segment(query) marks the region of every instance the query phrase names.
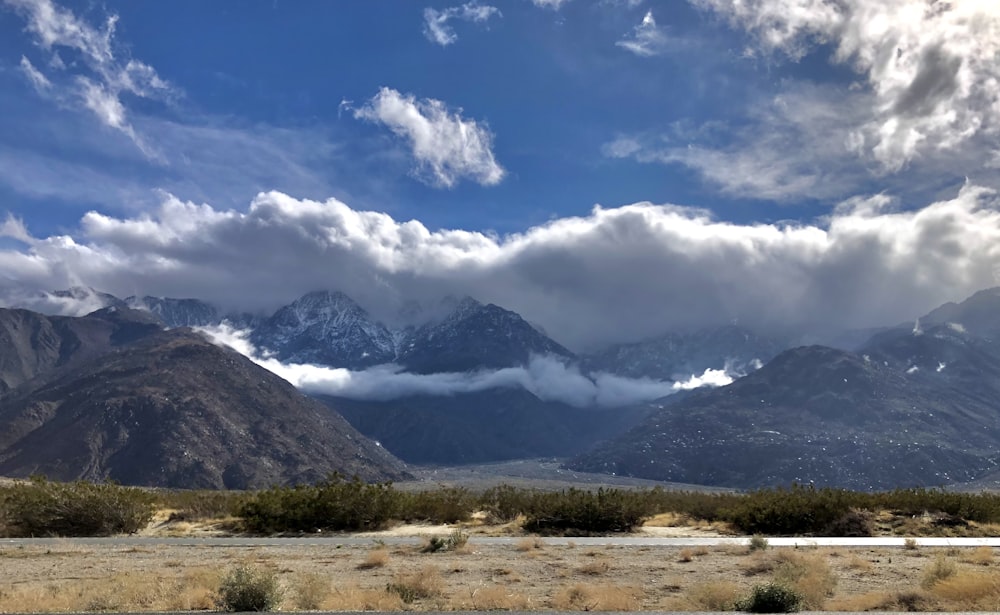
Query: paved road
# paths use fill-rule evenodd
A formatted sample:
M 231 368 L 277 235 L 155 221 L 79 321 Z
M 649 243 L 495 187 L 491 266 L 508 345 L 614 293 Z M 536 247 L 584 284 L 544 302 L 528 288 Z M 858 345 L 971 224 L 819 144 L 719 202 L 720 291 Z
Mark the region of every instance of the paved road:
M 22 538 L 0 539 L 0 546 L 88 545 L 103 546 L 155 546 L 159 545 L 215 547 L 320 546 L 346 546 L 371 545 L 377 540 L 389 545 L 421 544 L 425 539 L 420 537 L 386 537 L 382 538 L 336 535 L 300 537 L 277 537 L 177 538 L 129 536 L 90 538 Z M 746 544 L 750 540 L 746 537 L 626 537 L 547 537 L 538 539 L 547 545 L 608 546 L 680 547 L 714 546 Z M 771 546 L 903 547 L 906 539 L 894 537 L 852 538 L 833 538 L 815 537 L 805 538 L 775 537 L 767 539 Z M 946 538 L 926 537 L 914 539 L 919 546 L 934 547 L 976 547 L 981 546 L 1000 547 L 1000 537 L 978 538 Z M 473 545 L 514 545 L 524 537 L 485 537 L 471 536 L 468 542 Z

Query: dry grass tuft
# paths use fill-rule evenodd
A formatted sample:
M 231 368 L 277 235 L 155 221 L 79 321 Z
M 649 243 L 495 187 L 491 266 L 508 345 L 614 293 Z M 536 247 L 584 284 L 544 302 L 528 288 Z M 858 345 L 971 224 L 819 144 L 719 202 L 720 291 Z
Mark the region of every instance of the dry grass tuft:
M 930 589 L 941 581 L 953 577 L 957 571 L 957 564 L 952 560 L 943 555 L 938 555 L 930 565 L 925 568 L 921 580 L 921 587 L 925 589 Z
M 577 568 L 577 573 L 594 576 L 599 576 L 608 573 L 612 567 L 606 559 L 595 559 L 595 560 L 587 563 Z
M 386 588 L 389 592 L 397 594 L 403 602 L 408 604 L 421 599 L 435 598 L 443 595 L 444 589 L 444 583 L 437 567 L 431 566 L 426 566 L 418 571 L 411 573 L 402 573 L 396 574 Z
M 856 555 L 851 555 L 846 562 L 846 568 L 864 573 L 870 573 L 874 568 L 874 564 L 870 560 L 862 558 Z
M 368 553 L 364 561 L 358 564 L 357 568 L 363 570 L 368 569 L 381 568 L 386 566 L 389 560 L 389 549 L 383 546 L 380 546 L 368 552 Z
M 891 610 L 897 603 L 896 597 L 892 594 L 887 592 L 870 592 L 864 594 L 838 597 L 828 600 L 824 608 L 829 611 L 841 611 L 854 612 L 877 611 Z
M 691 562 L 694 558 L 694 551 L 689 548 L 683 548 L 678 554 L 678 561 L 684 563 Z
M 221 574 L 217 571 L 206 572 L 199 569 L 178 578 L 165 578 L 159 575 L 122 573 L 104 579 L 55 583 L 27 584 L 0 591 L 0 612 L 117 611 L 159 611 L 208 610 L 214 606 L 214 596 Z
M 942 579 L 934 583 L 931 588 L 931 593 L 938 598 L 948 602 L 949 610 L 996 610 L 1000 603 L 1000 574 L 976 572 L 972 573 L 958 574 Z
M 335 588 L 322 607 L 334 611 L 396 611 L 403 609 L 403 601 L 399 595 L 384 589 L 362 588 L 355 584 L 351 584 Z
M 509 610 L 531 610 L 531 601 L 527 596 L 511 590 L 503 585 L 495 584 L 478 587 L 471 591 L 468 599 L 460 601 L 452 605 L 455 609 L 482 611 Z
M 520 552 L 525 552 L 543 549 L 544 543 L 539 537 L 528 537 L 520 540 L 515 544 L 515 549 Z
M 685 598 L 691 610 L 706 611 L 724 611 L 733 610 L 735 603 L 741 596 L 743 590 L 738 584 L 728 581 L 712 581 L 692 586 L 685 594 Z
M 305 573 L 296 579 L 294 583 L 293 602 L 296 609 L 303 610 L 320 610 L 331 592 L 331 581 L 326 577 L 316 573 Z
M 782 549 L 773 552 L 773 570 L 774 580 L 793 589 L 802 596 L 802 606 L 808 610 L 822 610 L 827 598 L 833 595 L 836 584 L 836 579 L 826 559 L 821 552 L 803 553 Z
M 558 591 L 551 601 L 551 606 L 558 610 L 595 611 L 634 611 L 640 609 L 643 592 L 639 587 L 606 584 L 602 585 L 593 585 L 575 584 Z
M 969 551 L 967 551 L 962 554 L 961 561 L 976 565 L 985 566 L 990 566 L 993 562 L 993 549 L 988 546 L 981 546 Z

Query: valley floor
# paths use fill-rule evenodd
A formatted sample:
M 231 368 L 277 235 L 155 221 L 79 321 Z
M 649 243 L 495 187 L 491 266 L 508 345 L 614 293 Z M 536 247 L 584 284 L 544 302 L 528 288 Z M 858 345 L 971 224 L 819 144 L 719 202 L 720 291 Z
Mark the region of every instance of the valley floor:
M 754 585 L 776 580 L 798 588 L 810 609 L 843 610 L 994 610 L 1000 607 L 1000 565 L 990 548 L 770 548 L 753 551 L 744 546 L 696 548 L 550 546 L 528 536 L 510 545 L 463 545 L 452 551 L 422 552 L 419 545 L 388 546 L 375 540 L 366 545 L 276 547 L 258 548 L 158 546 L 154 547 L 78 545 L 70 541 L 52 546 L 7 546 L 0 549 L 0 612 L 213 610 L 215 593 L 226 570 L 244 563 L 275 572 L 284 590 L 282 610 L 401 610 L 720 610 L 729 608 Z

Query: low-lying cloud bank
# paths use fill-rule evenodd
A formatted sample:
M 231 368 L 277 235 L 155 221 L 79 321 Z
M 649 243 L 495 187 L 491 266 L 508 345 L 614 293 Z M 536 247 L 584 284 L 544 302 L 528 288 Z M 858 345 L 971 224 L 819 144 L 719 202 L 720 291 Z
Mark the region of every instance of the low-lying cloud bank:
M 445 295 L 470 296 L 514 310 L 571 349 L 581 350 L 605 343 L 639 340 L 668 331 L 734 322 L 758 330 L 881 326 L 912 319 L 947 301 L 960 300 L 978 290 L 996 285 L 1000 256 L 1000 201 L 991 189 L 967 184 L 956 196 L 916 208 L 883 195 L 854 198 L 838 205 L 828 217 L 809 223 L 738 224 L 715 220 L 710 213 L 697 208 L 639 203 L 611 209 L 597 207 L 587 216 L 562 218 L 507 236 L 461 230 L 430 230 L 417 220 L 400 222 L 385 213 L 355 210 L 334 198 L 320 203 L 273 192 L 258 194 L 246 211 L 224 210 L 167 197 L 157 211 L 125 219 L 90 211 L 75 234 L 36 237 L 15 217 L 0 225 L 0 274 L 7 292 L 89 286 L 118 295 L 197 297 L 229 310 L 269 312 L 314 289 L 340 289 L 388 324 L 396 324 L 402 307 L 414 301 L 433 306 Z
M 234 329 L 225 323 L 219 326 L 199 329 L 218 344 L 230 347 L 304 391 L 362 400 L 384 401 L 412 395 L 437 395 L 448 396 L 492 389 L 521 387 L 544 401 L 560 402 L 577 407 L 620 407 L 649 401 L 671 395 L 679 391 L 708 386 L 724 386 L 734 379 L 725 369 L 717 370 L 711 369 L 682 381 L 674 382 L 626 378 L 606 373 L 584 374 L 575 366 L 553 357 L 535 356 L 526 366 L 462 373 L 416 374 L 406 372 L 398 365 L 382 365 L 359 371 L 315 365 L 284 363 L 262 355 L 247 339 L 247 332 Z

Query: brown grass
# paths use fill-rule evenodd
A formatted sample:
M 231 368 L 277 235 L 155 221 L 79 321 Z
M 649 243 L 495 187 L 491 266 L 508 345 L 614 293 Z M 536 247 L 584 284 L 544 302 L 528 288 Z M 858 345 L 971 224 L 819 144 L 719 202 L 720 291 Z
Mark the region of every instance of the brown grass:
M 419 600 L 439 597 L 443 595 L 444 589 L 444 582 L 437 567 L 433 566 L 425 566 L 418 571 L 410 573 L 397 573 L 387 586 L 387 590 L 398 595 L 403 602 L 409 603 Z
M 921 579 L 921 587 L 925 589 L 930 589 L 943 580 L 953 577 L 957 572 L 957 564 L 945 555 L 938 555 L 931 564 L 924 569 Z
M 633 586 L 626 586 L 606 584 L 599 585 L 583 584 L 574 584 L 558 591 L 551 600 L 551 607 L 560 610 L 596 611 L 631 611 L 640 609 L 643 592 L 640 588 Z
M 873 562 L 867 559 L 855 555 L 851 555 L 846 562 L 846 567 L 849 569 L 865 573 L 871 572 L 874 568 Z
M 315 573 L 304 573 L 294 581 L 293 603 L 296 609 L 305 610 L 320 610 L 331 592 L 331 583 L 328 577 Z
M 829 611 L 846 611 L 850 612 L 861 611 L 889 610 L 895 607 L 897 603 L 896 598 L 893 594 L 882 591 L 875 591 L 862 594 L 834 598 L 827 601 L 824 608 Z
M 720 611 L 727 611 L 733 609 L 736 601 L 741 597 L 743 590 L 737 583 L 722 580 L 696 584 L 685 593 L 686 607 L 691 610 Z
M 68 581 L 19 586 L 0 592 L 0 612 L 108 611 L 113 610 L 159 611 L 204 610 L 213 608 L 215 592 L 221 575 L 218 571 L 195 570 L 179 578 L 166 579 L 158 575 L 119 573 L 103 579 Z
M 786 585 L 796 590 L 803 598 L 803 608 L 810 610 L 822 610 L 827 598 L 833 595 L 837 581 L 822 552 L 798 552 L 786 549 L 772 550 L 770 555 L 773 562 L 773 576 L 775 581 Z
M 389 562 L 389 551 L 387 547 L 381 546 L 368 552 L 364 561 L 358 564 L 357 568 L 362 570 L 367 569 L 382 568 Z
M 532 606 L 529 598 L 523 594 L 514 591 L 504 585 L 492 584 L 477 587 L 470 592 L 467 598 L 451 602 L 451 607 L 456 609 L 482 611 L 509 610 L 529 610 Z
M 974 565 L 987 566 L 993 564 L 993 548 L 986 546 L 980 546 L 970 551 L 966 551 L 960 555 L 960 560 Z
M 515 543 L 515 549 L 520 552 L 526 552 L 536 550 L 540 550 L 544 548 L 544 543 L 539 537 L 528 537 L 520 540 Z
M 587 563 L 576 569 L 578 573 L 587 575 L 596 576 L 603 575 L 610 571 L 611 567 L 610 563 L 605 559 L 601 558 Z
M 1000 573 L 967 572 L 953 575 L 935 582 L 930 591 L 936 597 L 948 603 L 947 606 L 952 610 L 987 610 L 996 611 L 1000 605 Z
M 341 587 L 334 588 L 323 605 L 324 609 L 335 611 L 379 611 L 402 610 L 403 602 L 399 595 L 385 589 L 361 588 L 354 582 Z

